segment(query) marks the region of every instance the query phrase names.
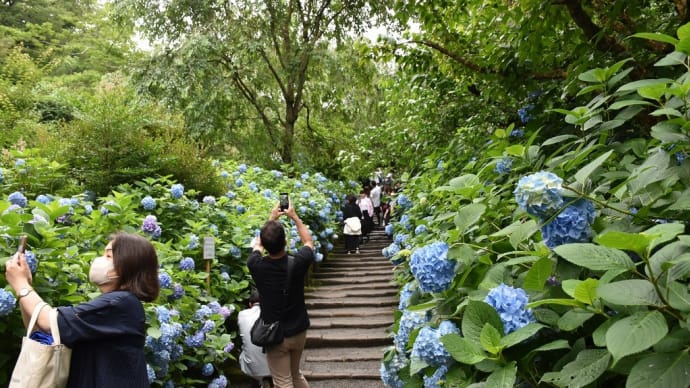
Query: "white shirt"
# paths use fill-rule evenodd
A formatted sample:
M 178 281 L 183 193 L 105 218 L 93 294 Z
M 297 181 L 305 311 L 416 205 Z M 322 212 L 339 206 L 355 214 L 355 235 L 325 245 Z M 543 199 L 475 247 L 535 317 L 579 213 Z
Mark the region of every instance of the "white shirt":
M 250 332 L 253 325 L 260 315 L 260 304 L 255 304 L 252 308 L 243 310 L 238 313 L 238 318 L 239 334 L 242 339 L 242 351 L 239 357 L 239 361 L 241 369 L 245 374 L 259 380 L 263 377 L 271 375 L 268 367 L 265 353 L 263 353 L 262 348 L 255 345 L 251 342 L 251 336 Z
M 377 185 L 370 192 L 370 197 L 374 208 L 379 207 L 381 204 L 381 187 Z
M 372 202 L 370 198 L 368 197 L 363 197 L 359 199 L 359 203 L 358 204 L 362 212 L 367 211 L 370 217 L 373 217 L 374 211 Z

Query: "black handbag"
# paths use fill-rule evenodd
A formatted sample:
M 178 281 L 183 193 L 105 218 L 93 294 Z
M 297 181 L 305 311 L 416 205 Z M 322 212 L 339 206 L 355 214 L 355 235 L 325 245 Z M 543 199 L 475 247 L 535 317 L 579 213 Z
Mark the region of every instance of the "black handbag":
M 265 348 L 278 345 L 284 341 L 284 331 L 280 320 L 271 323 L 265 322 L 261 315 L 254 323 L 250 331 L 251 341 L 254 345 L 260 346 Z M 284 292 L 285 298 L 284 309 L 287 307 L 292 268 L 294 264 L 294 257 L 288 256 L 287 272 L 286 287 Z

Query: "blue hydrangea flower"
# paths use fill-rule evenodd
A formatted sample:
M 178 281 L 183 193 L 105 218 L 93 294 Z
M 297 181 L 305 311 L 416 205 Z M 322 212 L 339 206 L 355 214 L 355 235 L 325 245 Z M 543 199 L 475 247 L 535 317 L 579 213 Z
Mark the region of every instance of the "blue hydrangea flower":
M 223 375 L 222 375 L 217 378 L 213 379 L 211 383 L 208 386 L 208 388 L 226 388 L 228 383 L 227 378 Z
M 52 200 L 49 196 L 41 194 L 36 197 L 36 201 L 43 204 L 47 204 L 51 202 Z
M 247 170 L 247 165 L 243 163 L 238 166 L 238 171 L 241 173 L 245 173 Z
M 432 376 L 424 376 L 423 378 L 424 384 L 424 388 L 440 388 L 441 381 L 445 381 L 448 370 L 448 365 L 442 365 L 436 369 Z
M 206 305 L 201 305 L 197 310 L 194 315 L 194 318 L 197 320 L 205 319 L 206 318 L 213 314 L 213 312 L 210 307 Z
M 170 310 L 165 307 L 166 306 L 159 305 L 155 307 L 157 312 L 158 321 L 162 323 L 169 323 L 170 321 L 171 313 L 170 315 Z
M 158 224 L 156 216 L 152 215 L 147 215 L 143 221 L 141 229 L 146 233 L 152 236 L 154 239 L 160 237 L 162 230 Z
M 208 205 L 214 205 L 216 204 L 216 200 L 214 196 L 209 196 L 211 195 L 203 197 L 202 202 Z
M 148 211 L 155 209 L 156 205 L 156 200 L 150 196 L 146 196 L 141 200 L 141 204 L 144 209 Z
M 202 375 L 205 376 L 210 376 L 213 374 L 214 370 L 214 368 L 212 364 L 211 363 L 207 363 L 203 365 L 202 370 Z
M 234 349 L 234 344 L 233 342 L 229 342 L 224 348 L 224 352 L 229 353 Z
M 399 233 L 401 234 L 396 234 L 394 237 L 394 243 L 395 243 L 402 246 L 405 243 L 409 236 L 407 234 Z
M 402 311 L 408 308 L 410 303 L 410 297 L 414 294 L 415 290 L 413 288 L 413 282 L 409 282 L 400 290 L 399 304 L 398 309 Z
M 12 293 L 4 289 L 0 288 L 0 318 L 8 315 L 14 310 L 16 303 L 16 299 Z
M 277 179 L 281 179 L 283 176 L 282 172 L 274 170 L 272 170 L 272 172 L 273 176 Z
M 178 199 L 182 197 L 184 193 L 184 186 L 181 184 L 173 184 L 170 189 L 171 196 L 175 199 Z
M 269 199 L 272 198 L 273 194 L 272 190 L 270 189 L 265 189 L 263 193 L 263 195 L 264 197 Z
M 551 249 L 564 244 L 590 241 L 592 234 L 591 225 L 595 219 L 595 209 L 593 205 L 589 200 L 584 199 L 580 199 L 566 208 L 557 215 L 548 223 L 541 228 L 545 245 Z
M 22 208 L 26 207 L 27 203 L 27 199 L 21 192 L 17 191 L 12 193 L 8 196 L 8 201 L 12 204 L 16 205 Z
M 437 166 L 436 167 L 437 171 L 443 171 L 444 167 L 444 159 L 443 161 L 442 159 L 437 162 Z
M 427 314 L 423 312 L 403 310 L 403 313 L 400 319 L 397 332 L 394 337 L 394 343 L 396 348 L 400 353 L 404 353 L 408 343 L 410 335 L 413 331 L 427 322 L 429 318 Z
M 205 333 L 208 333 L 214 330 L 215 328 L 215 322 L 211 320 L 206 320 L 204 323 L 204 324 L 200 330 Z
M 546 171 L 542 171 L 521 178 L 514 192 L 517 204 L 530 214 L 539 217 L 546 218 L 553 214 L 563 207 L 562 189 L 563 180 L 555 174 Z
M 447 289 L 450 285 L 455 275 L 455 261 L 448 260 L 447 256 L 448 250 L 448 245 L 443 242 L 435 242 L 426 246 L 417 249 L 412 253 L 410 261 L 410 270 L 417 280 L 419 284 L 420 289 L 425 292 L 441 292 Z
M 509 174 L 512 168 L 513 160 L 510 158 L 505 157 L 499 160 L 496 164 L 494 170 L 497 173 L 502 175 L 505 174 Z
M 414 231 L 415 235 L 419 235 L 426 232 L 427 231 L 427 227 L 423 224 L 421 224 L 417 226 Z
M 199 237 L 195 234 L 190 234 L 189 239 L 189 241 L 186 248 L 189 250 L 191 250 L 196 249 L 199 245 Z
M 399 378 L 398 372 L 405 367 L 408 363 L 404 356 L 396 353 L 391 360 L 385 363 L 383 362 L 381 363 L 380 372 L 381 379 L 386 386 L 393 388 L 404 388 L 404 382 Z
M 510 132 L 509 136 L 515 138 L 522 138 L 524 135 L 524 129 L 522 128 L 515 128 Z
M 147 363 L 146 365 L 148 381 L 149 381 L 149 384 L 153 384 L 154 381 L 156 376 L 153 367 Z
M 250 182 L 248 186 L 250 190 L 254 192 L 258 192 L 259 189 L 258 188 L 255 182 Z
M 309 198 L 310 194 L 308 191 L 302 191 L 304 192 L 300 192 L 302 193 L 300 194 L 302 198 L 307 199 Z
M 389 237 L 393 235 L 393 225 L 391 224 L 387 224 L 384 229 L 385 232 Z
M 330 242 L 329 241 L 326 245 L 326 250 L 329 252 L 333 250 L 334 249 L 334 245 Z
M 28 223 L 37 224 L 49 224 L 48 220 L 44 217 L 39 214 L 33 214 L 33 219 Z M 15 206 L 17 205 L 12 205 Z
M 392 243 L 388 246 L 382 249 L 382 255 L 387 258 L 390 259 L 398 253 L 402 249 L 399 245 L 394 242 L 395 243 Z
M 205 336 L 203 332 L 199 331 L 194 334 L 195 335 L 187 336 L 185 338 L 185 344 L 189 347 L 194 348 L 198 348 L 202 346 L 205 339 Z
M 180 261 L 179 265 L 179 269 L 185 271 L 191 271 L 195 269 L 195 264 L 194 260 L 190 257 L 185 257 Z
M 410 199 L 405 195 L 401 193 L 402 194 L 399 194 L 396 200 L 396 203 L 403 209 L 407 209 L 411 207 L 412 207 L 412 203 Z
M 221 272 L 221 278 L 226 281 L 230 280 L 230 275 L 226 272 Z
M 534 109 L 534 105 L 533 104 L 529 104 L 527 105 L 522 107 L 518 109 L 518 114 L 522 123 L 526 123 L 530 121 L 532 117 L 529 113 Z
M 26 165 L 26 161 L 24 159 L 18 158 L 15 162 L 15 168 L 19 168 L 24 166 Z
M 4 176 L 2 168 L 0 168 L 0 183 L 3 183 L 4 181 Z
M 164 272 L 159 272 L 158 276 L 159 280 L 160 287 L 168 289 L 172 286 L 172 279 L 168 273 Z
M 224 195 L 228 198 L 232 200 L 233 199 L 236 197 L 236 193 L 233 191 L 229 191 Z
M 239 247 L 232 245 L 229 252 L 232 257 L 236 258 L 240 258 L 241 256 L 241 250 Z
M 447 365 L 451 360 L 451 356 L 445 348 L 440 339 L 443 336 L 449 334 L 459 334 L 460 332 L 456 325 L 449 320 L 443 320 L 437 329 L 427 326 L 422 327 L 414 342 L 411 355 L 424 361 L 429 365 L 438 367 L 443 365 Z
M 317 252 L 315 255 L 315 262 L 322 262 L 323 258 L 323 254 L 321 252 Z
M 84 211 L 85 215 L 89 215 L 93 212 L 93 208 L 91 204 L 85 204 L 84 207 Z
M 488 304 L 492 306 L 498 313 L 504 326 L 504 333 L 508 334 L 530 323 L 536 321 L 532 314 L 531 309 L 527 309 L 526 306 L 529 301 L 526 292 L 520 288 L 515 288 L 501 283 L 500 285 L 490 290 L 484 300 Z
M 303 186 L 301 182 L 300 181 L 296 181 L 295 184 L 295 188 L 298 189 L 302 188 Z
M 237 213 L 240 214 L 244 214 L 246 210 L 244 206 L 242 205 L 237 205 L 236 208 Z
M 29 266 L 31 273 L 35 273 L 37 269 L 38 263 L 36 256 L 32 251 L 28 250 L 26 251 L 25 252 L 25 256 L 27 263 Z
M 228 178 L 229 174 L 228 172 L 224 170 L 225 171 L 220 172 L 222 173 L 220 174 L 223 179 Z
M 183 286 L 179 283 L 175 283 L 174 285 L 173 283 L 173 294 L 171 295 L 171 299 L 176 300 L 174 299 L 179 299 L 186 294 Z

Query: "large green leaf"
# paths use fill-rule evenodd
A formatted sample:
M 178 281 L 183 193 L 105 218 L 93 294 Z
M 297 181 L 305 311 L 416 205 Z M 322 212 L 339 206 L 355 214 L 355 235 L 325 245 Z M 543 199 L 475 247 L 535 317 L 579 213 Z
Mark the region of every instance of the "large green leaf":
M 531 323 L 525 326 L 524 326 L 501 338 L 500 342 L 503 347 L 508 347 L 516 345 L 529 338 L 546 326 L 536 323 Z
M 502 334 L 498 332 L 499 331 L 487 322 L 482 329 L 480 336 L 480 342 L 483 348 L 487 351 L 492 354 L 497 354 L 501 351 L 503 347 L 501 341 Z
M 609 303 L 617 305 L 644 305 L 661 306 L 663 304 L 655 289 L 653 284 L 649 280 L 636 279 L 633 279 L 598 285 L 597 295 L 604 300 Z
M 598 168 L 610 157 L 614 150 L 609 150 L 609 151 L 601 155 L 596 159 L 583 167 L 575 174 L 575 178 L 577 182 L 584 185 L 591 174 Z
M 527 273 L 523 282 L 523 288 L 530 290 L 534 290 L 541 291 L 544 287 L 545 283 L 552 273 L 553 262 L 548 257 L 543 257 L 536 262 L 535 262 Z
M 599 284 L 599 280 L 589 278 L 584 281 L 580 282 L 575 288 L 573 296 L 578 301 L 588 305 L 592 305 L 597 297 L 597 288 Z
M 674 45 L 678 42 L 678 39 L 666 34 L 660 33 L 654 33 L 643 32 L 639 33 L 636 33 L 630 36 L 633 37 L 657 41 L 667 43 Z
M 661 340 L 668 332 L 668 327 L 665 319 L 662 313 L 658 311 L 648 311 L 646 312 L 638 312 L 615 323 L 608 330 L 606 336 L 606 343 L 607 347 L 616 360 L 628 355 L 637 353 L 649 348 Z
M 684 388 L 690 386 L 690 357 L 686 351 L 678 351 L 680 352 L 669 353 L 653 354 L 644 358 L 637 362 L 630 372 L 626 384 L 626 388 L 670 387 Z
M 568 331 L 572 331 L 583 325 L 587 321 L 595 315 L 592 313 L 584 310 L 578 309 L 568 311 L 558 320 L 558 326 L 561 330 Z
M 464 206 L 459 209 L 455 217 L 454 222 L 456 227 L 458 231 L 463 232 L 470 226 L 477 222 L 481 217 L 486 209 L 486 205 L 475 203 Z
M 499 316 L 495 309 L 486 303 L 479 301 L 470 301 L 464 312 L 462 322 L 462 332 L 465 338 L 480 343 L 481 332 L 485 324 L 489 323 L 492 326 L 502 332 L 504 331 L 503 325 Z
M 486 354 L 479 343 L 474 341 L 471 341 L 456 334 L 448 334 L 441 337 L 441 341 L 445 348 L 454 359 L 460 363 L 472 365 L 481 362 L 487 358 Z
M 664 246 L 652 255 L 649 260 L 649 267 L 645 267 L 646 274 L 651 278 L 656 278 L 660 276 L 665 263 L 669 262 L 677 258 L 679 258 L 690 251 L 690 247 L 684 242 L 680 241 L 676 241 Z
M 684 232 L 685 226 L 680 223 L 668 223 L 664 224 L 656 225 L 642 232 L 643 234 L 653 236 L 652 240 L 648 248 L 649 252 L 657 246 L 673 239 L 677 236 Z
M 635 233 L 630 233 L 618 231 L 607 231 L 595 237 L 595 242 L 605 247 L 635 251 L 638 255 L 643 256 L 647 246 L 648 246 L 652 239 L 652 237 L 647 235 Z
M 574 244 L 567 244 L 556 247 L 554 251 L 563 258 L 572 263 L 592 270 L 604 271 L 614 269 L 625 269 L 630 270 L 634 268 L 634 264 L 628 255 L 624 252 L 617 249 L 608 248 L 588 243 L 578 243 Z
M 605 350 L 601 349 L 586 349 L 579 353 L 575 360 L 565 365 L 560 372 L 549 372 L 544 374 L 541 381 L 554 384 L 559 387 L 583 387 L 594 382 L 605 372 L 609 365 L 612 356 Z
M 515 361 L 511 361 L 508 365 L 503 366 L 493 371 L 489 377 L 487 378 L 486 385 L 487 388 L 513 388 L 516 380 L 517 367 Z
M 690 293 L 688 293 L 688 289 L 687 285 L 676 281 L 667 284 L 668 290 L 668 302 L 670 306 L 680 311 L 685 312 L 690 312 Z

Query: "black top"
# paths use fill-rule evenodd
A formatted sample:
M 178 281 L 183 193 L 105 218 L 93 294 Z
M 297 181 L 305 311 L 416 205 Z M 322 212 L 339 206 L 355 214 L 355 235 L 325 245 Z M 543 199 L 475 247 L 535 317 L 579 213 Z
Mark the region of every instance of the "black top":
M 347 203 L 343 208 L 343 219 L 347 219 L 352 217 L 356 217 L 360 219 L 362 219 L 362 213 L 360 208 L 357 204 L 353 203 Z
M 145 314 L 141 303 L 135 295 L 127 291 L 114 291 L 102 295 L 91 301 L 75 306 L 58 307 L 58 324 L 62 343 L 71 348 L 72 353 L 68 387 L 97 387 L 101 388 L 142 387 L 149 387 L 144 353 L 145 331 Z
M 282 323 L 286 337 L 294 336 L 309 328 L 310 324 L 304 300 L 304 279 L 309 267 L 314 260 L 314 251 L 305 245 L 295 254 L 288 301 L 288 305 L 284 307 L 285 299 L 283 292 L 287 278 L 287 255 L 277 259 L 272 259 L 267 256 L 263 258 L 260 252 L 254 250 L 248 258 L 247 265 L 260 295 L 261 301 L 261 317 L 267 322 L 274 322 L 282 319 Z M 281 314 L 284 309 L 285 313 Z

